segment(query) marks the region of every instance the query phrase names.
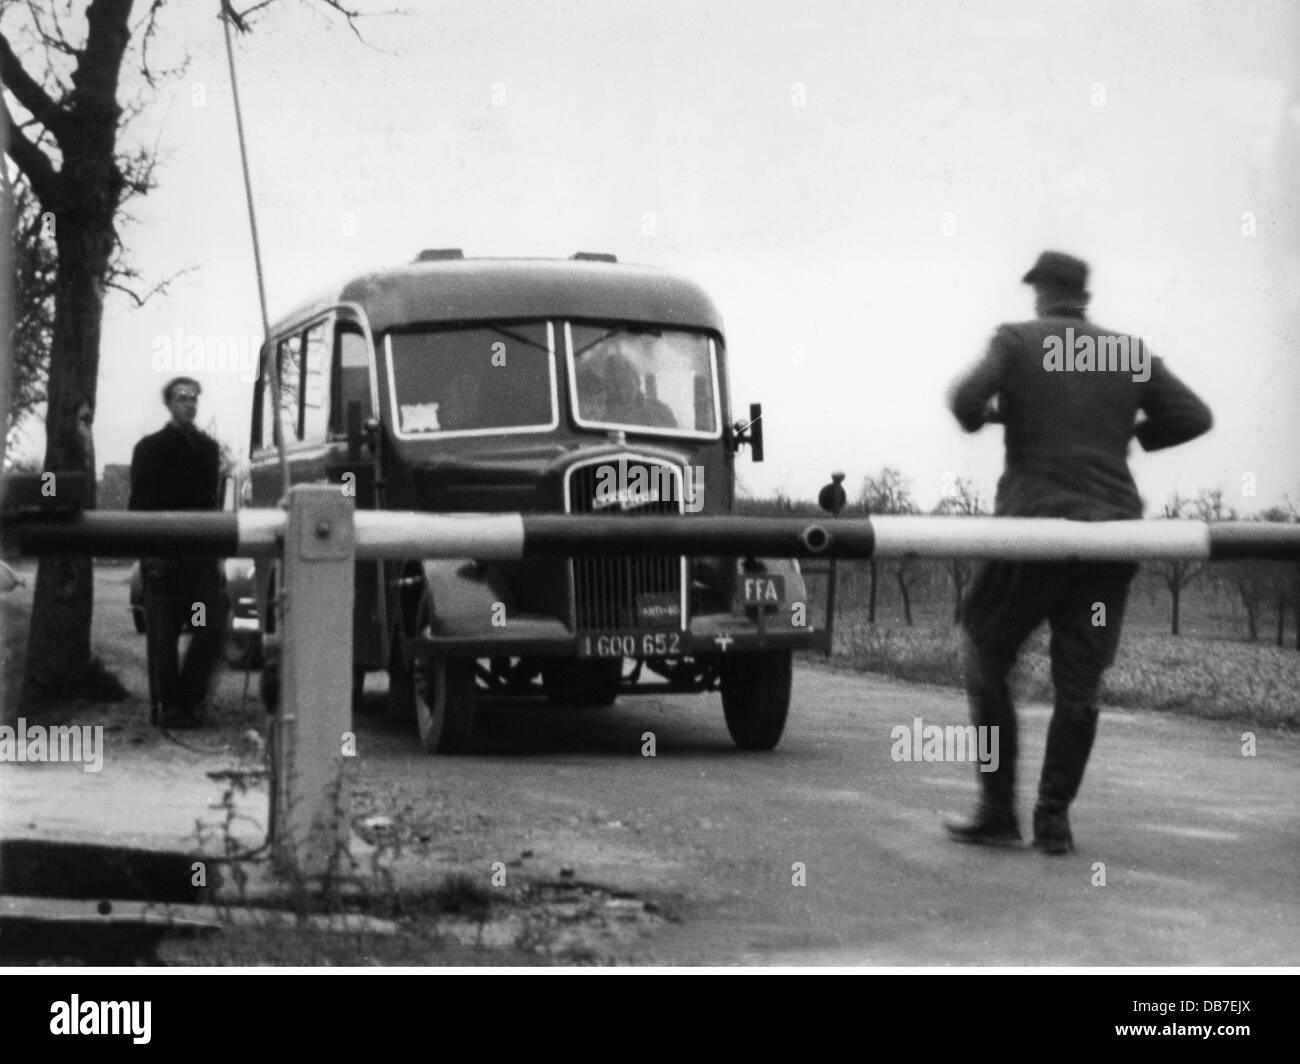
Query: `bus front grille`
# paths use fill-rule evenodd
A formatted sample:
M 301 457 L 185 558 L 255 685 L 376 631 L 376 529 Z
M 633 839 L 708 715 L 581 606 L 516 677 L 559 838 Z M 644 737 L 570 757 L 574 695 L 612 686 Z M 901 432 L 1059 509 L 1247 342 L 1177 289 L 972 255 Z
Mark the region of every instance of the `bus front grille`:
M 686 622 L 684 595 L 685 559 L 680 556 L 631 556 L 572 557 L 573 622 L 576 631 L 617 631 L 655 629 L 684 630 Z M 574 468 L 566 479 L 566 508 L 568 512 L 623 516 L 630 518 L 682 513 L 682 472 L 676 465 L 630 457 L 610 459 Z

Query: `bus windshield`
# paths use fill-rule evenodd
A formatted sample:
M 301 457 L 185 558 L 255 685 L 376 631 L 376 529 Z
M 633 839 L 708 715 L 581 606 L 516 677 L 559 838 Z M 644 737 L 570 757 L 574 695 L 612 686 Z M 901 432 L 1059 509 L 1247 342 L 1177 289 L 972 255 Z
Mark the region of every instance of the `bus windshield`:
M 715 435 L 718 430 L 717 392 L 712 341 L 704 334 L 679 330 L 641 328 L 625 325 L 594 326 L 570 325 L 570 368 L 573 382 L 575 420 L 582 426 L 670 434 Z
M 499 326 L 483 325 L 390 333 L 386 339 L 391 391 L 398 435 L 522 432 L 550 428 L 557 424 L 552 330 L 548 322 L 525 322 Z

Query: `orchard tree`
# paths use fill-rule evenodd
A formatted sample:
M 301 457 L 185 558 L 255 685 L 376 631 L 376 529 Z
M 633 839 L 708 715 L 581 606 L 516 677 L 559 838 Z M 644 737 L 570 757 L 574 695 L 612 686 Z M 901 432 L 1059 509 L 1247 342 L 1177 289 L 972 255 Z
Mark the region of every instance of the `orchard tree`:
M 1292 561 L 1272 561 L 1261 559 L 1243 559 L 1223 563 L 1222 580 L 1236 596 L 1245 613 L 1248 635 L 1251 641 L 1257 641 L 1266 609 L 1272 608 L 1274 616 L 1274 641 L 1279 648 L 1285 645 L 1286 618 L 1289 612 L 1295 616 L 1295 649 L 1300 651 L 1300 563 Z M 1288 523 L 1300 520 L 1300 516 L 1293 505 L 1287 507 L 1271 507 L 1251 519 L 1268 522 Z
M 980 516 L 988 513 L 984 498 L 978 487 L 972 479 L 967 477 L 957 477 L 933 511 L 937 516 Z M 953 586 L 954 598 L 952 621 L 955 626 L 960 622 L 961 606 L 966 588 L 973 576 L 975 568 L 974 562 L 964 558 L 952 558 L 947 564 L 947 571 Z
M 857 504 L 860 512 L 866 515 L 917 515 L 920 511 L 912 495 L 909 481 L 896 468 L 884 467 L 875 475 L 864 478 L 858 495 Z M 889 567 L 898 587 L 904 611 L 905 623 L 910 627 L 913 623 L 910 593 L 917 578 L 917 569 L 910 560 L 902 559 L 891 563 Z M 879 562 L 873 557 L 868 564 L 869 578 L 868 623 L 874 624 L 876 620 Z
M 83 5 L 70 0 L 57 5 L 0 0 L 0 78 L 3 82 L 2 119 L 9 135 L 4 150 L 37 201 L 54 246 L 55 272 L 46 400 L 46 472 L 86 474 L 90 494 L 85 504 L 94 506 L 95 467 L 93 425 L 97 393 L 104 292 L 132 274 L 123 261 L 118 226 L 125 203 L 154 186 L 154 156 L 148 148 L 125 146 L 124 130 L 149 101 L 156 84 L 183 69 L 160 70 L 148 53 L 167 0 L 151 0 L 133 15 L 134 0 L 91 0 Z M 102 674 L 91 655 L 92 569 L 90 558 L 42 558 L 38 569 L 25 675 L 27 699 L 105 693 Z M 226 0 L 210 0 L 214 22 L 223 12 L 239 31 L 247 30 L 246 14 L 265 9 L 271 0 L 250 1 L 242 15 Z M 119 100 L 123 70 L 139 88 L 126 103 Z M 352 22 L 356 15 L 337 0 L 317 0 Z
M 1179 559 L 1150 563 L 1150 570 L 1164 585 L 1171 595 L 1171 635 L 1180 636 L 1181 605 L 1183 593 L 1205 570 L 1205 563 Z M 1166 519 L 1213 521 L 1234 519 L 1235 512 L 1224 504 L 1222 489 L 1203 489 L 1195 499 L 1185 499 L 1176 493 L 1166 502 L 1161 516 Z

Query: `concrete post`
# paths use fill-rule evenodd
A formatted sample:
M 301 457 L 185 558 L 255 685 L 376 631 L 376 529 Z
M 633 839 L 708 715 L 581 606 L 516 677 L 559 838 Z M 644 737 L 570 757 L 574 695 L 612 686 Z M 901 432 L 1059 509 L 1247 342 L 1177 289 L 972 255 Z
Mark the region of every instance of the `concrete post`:
M 355 752 L 351 718 L 352 635 L 355 545 L 354 502 L 335 485 L 302 485 L 290 489 L 287 527 L 283 556 L 283 596 L 280 607 L 281 659 L 280 709 L 275 718 L 272 830 L 273 857 L 278 870 L 313 877 L 329 871 L 343 857 L 350 834 L 349 801 L 344 774 L 345 756 Z

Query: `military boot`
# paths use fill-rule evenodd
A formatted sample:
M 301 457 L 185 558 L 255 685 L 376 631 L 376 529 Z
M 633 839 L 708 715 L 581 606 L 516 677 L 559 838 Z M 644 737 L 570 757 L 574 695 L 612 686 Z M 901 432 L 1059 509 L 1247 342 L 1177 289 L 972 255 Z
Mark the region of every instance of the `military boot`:
M 976 775 L 980 796 L 974 813 L 968 817 L 950 817 L 945 820 L 945 827 L 950 837 L 959 842 L 1000 846 L 1018 846 L 1023 839 L 1016 810 L 1015 783 L 1018 752 L 1018 725 L 1006 680 L 1012 660 L 985 660 L 968 640 L 963 648 L 967 690 L 970 702 L 972 723 L 978 728 L 992 729 L 998 740 L 996 770 L 985 771 L 989 766 L 976 764 Z
M 1047 855 L 1065 855 L 1075 850 L 1068 815 L 1068 809 L 1078 792 L 1095 738 L 1098 713 L 1094 707 L 1063 707 L 1059 703 L 1050 723 L 1037 802 L 1034 813 L 1034 847 Z
M 973 815 L 966 817 L 950 817 L 945 822 L 945 827 L 950 837 L 959 842 L 999 846 L 1019 846 L 1023 839 L 1014 802 L 984 794 L 981 798 Z
M 1046 803 L 1040 800 L 1035 806 L 1033 820 L 1034 839 L 1033 844 L 1034 848 L 1048 855 L 1063 855 L 1072 852 L 1074 847 L 1068 816 L 1068 807 Z

